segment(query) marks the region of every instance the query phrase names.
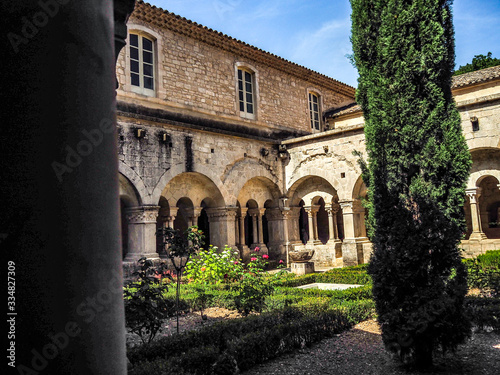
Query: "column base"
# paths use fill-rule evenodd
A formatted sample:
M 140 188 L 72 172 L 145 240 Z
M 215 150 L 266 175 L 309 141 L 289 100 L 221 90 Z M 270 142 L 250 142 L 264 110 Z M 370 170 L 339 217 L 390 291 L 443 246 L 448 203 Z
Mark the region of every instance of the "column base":
M 484 232 L 474 232 L 470 234 L 469 240 L 478 241 L 484 240 L 488 238 Z

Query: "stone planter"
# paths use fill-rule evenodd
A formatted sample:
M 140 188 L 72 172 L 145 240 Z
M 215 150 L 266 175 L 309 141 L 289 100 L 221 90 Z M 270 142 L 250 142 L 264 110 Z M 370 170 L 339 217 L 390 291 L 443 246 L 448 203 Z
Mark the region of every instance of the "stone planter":
M 300 250 L 298 251 L 293 251 L 289 253 L 290 262 L 297 263 L 307 262 L 311 260 L 314 254 L 314 250 L 311 251 L 307 250 Z

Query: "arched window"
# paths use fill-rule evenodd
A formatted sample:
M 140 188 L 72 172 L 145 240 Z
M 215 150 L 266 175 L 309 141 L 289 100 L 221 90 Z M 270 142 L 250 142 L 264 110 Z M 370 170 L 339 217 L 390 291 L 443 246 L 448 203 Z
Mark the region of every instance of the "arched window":
M 238 103 L 239 107 L 240 116 L 246 118 L 251 119 L 255 119 L 256 109 L 256 103 L 255 96 L 256 98 L 255 79 L 255 73 L 247 68 L 242 67 L 238 67 L 237 72 Z
M 310 124 L 313 131 L 319 131 L 321 130 L 320 103 L 320 97 L 317 93 L 313 92 L 309 92 L 308 95 L 309 108 L 310 120 Z
M 138 33 L 131 33 L 129 35 L 130 76 L 131 91 L 150 96 L 155 96 L 155 72 L 156 68 L 155 49 L 155 41 L 151 38 Z

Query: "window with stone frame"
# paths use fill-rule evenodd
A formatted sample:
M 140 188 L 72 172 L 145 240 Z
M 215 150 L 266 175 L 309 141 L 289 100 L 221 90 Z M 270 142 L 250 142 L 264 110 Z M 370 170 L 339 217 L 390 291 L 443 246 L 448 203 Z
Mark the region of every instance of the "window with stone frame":
M 320 131 L 321 129 L 320 104 L 320 96 L 317 94 L 313 92 L 309 92 L 308 95 L 309 108 L 310 120 L 311 129 L 314 131 Z
M 240 116 L 246 118 L 251 119 L 255 119 L 256 108 L 255 107 L 255 74 L 251 71 L 247 69 L 243 68 L 237 68 L 238 92 L 238 101 Z
M 129 33 L 130 78 L 131 90 L 137 93 L 149 96 L 155 96 L 155 42 L 153 39 L 137 33 Z

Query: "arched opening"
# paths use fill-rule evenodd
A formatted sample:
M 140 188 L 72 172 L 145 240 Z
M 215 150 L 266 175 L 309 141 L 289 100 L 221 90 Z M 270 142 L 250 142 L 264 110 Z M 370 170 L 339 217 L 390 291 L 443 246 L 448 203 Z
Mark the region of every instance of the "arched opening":
M 124 199 L 120 198 L 120 212 L 121 228 L 122 250 L 122 259 L 124 259 L 128 252 L 128 240 L 129 236 L 128 229 L 128 221 L 126 215 L 127 207 L 129 207 Z
M 246 206 L 248 210 L 248 213 L 245 218 L 245 245 L 249 247 L 253 245 L 258 243 L 258 239 L 256 235 L 257 230 L 256 223 L 255 214 L 253 211 L 258 209 L 258 203 L 252 199 L 247 202 Z
M 479 184 L 479 186 L 481 193 L 479 199 L 479 208 L 481 224 L 483 231 L 489 239 L 496 239 L 500 238 L 500 222 L 499 218 L 500 196 L 499 182 L 494 176 L 485 176 Z
M 205 243 L 204 248 L 208 248 L 209 245 L 213 243 L 211 242 L 210 227 L 209 218 L 208 216 L 207 209 L 209 206 L 206 201 L 207 200 L 203 200 L 201 204 L 202 209 L 198 218 L 197 224 L 198 228 L 202 231 L 205 237 L 204 239 Z
M 120 223 L 121 229 L 122 251 L 122 259 L 126 259 L 125 258 L 129 250 L 129 224 L 127 216 L 127 212 L 130 208 L 140 206 L 140 201 L 139 194 L 133 185 L 130 180 L 120 173 L 119 176 L 119 185 L 120 207 Z
M 179 199 L 176 205 L 178 209 L 177 214 L 174 221 L 174 229 L 179 230 L 182 234 L 189 227 L 191 226 L 191 222 L 190 218 L 191 218 L 194 207 L 192 201 L 188 197 L 184 197 Z
M 320 198 L 317 203 L 320 206 L 317 213 L 317 226 L 318 238 L 324 245 L 329 239 L 329 229 L 328 214 L 325 208 L 325 202 L 323 198 Z
M 299 214 L 299 225 L 300 241 L 305 245 L 309 240 L 309 230 L 308 215 L 304 208 L 304 204 L 305 204 L 303 200 L 301 200 L 299 204 L 300 209 Z
M 160 197 L 159 204 L 159 211 L 156 224 L 156 233 L 158 234 L 160 230 L 164 227 L 168 227 L 169 221 L 170 207 L 168 202 L 165 197 Z M 158 254 L 164 255 L 163 241 L 161 237 L 157 235 L 156 238 L 156 245 Z

